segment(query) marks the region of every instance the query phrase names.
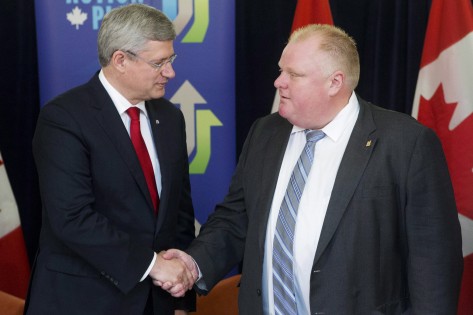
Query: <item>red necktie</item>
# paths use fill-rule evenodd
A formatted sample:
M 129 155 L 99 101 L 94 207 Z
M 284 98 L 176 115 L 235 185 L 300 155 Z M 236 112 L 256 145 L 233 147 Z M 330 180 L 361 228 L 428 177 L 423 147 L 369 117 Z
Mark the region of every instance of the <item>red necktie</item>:
M 156 185 L 153 167 L 151 161 L 150 157 L 140 130 L 140 109 L 136 107 L 129 107 L 126 113 L 131 117 L 130 130 L 130 136 L 144 174 L 151 197 L 154 207 L 156 214 L 159 206 L 159 198 Z

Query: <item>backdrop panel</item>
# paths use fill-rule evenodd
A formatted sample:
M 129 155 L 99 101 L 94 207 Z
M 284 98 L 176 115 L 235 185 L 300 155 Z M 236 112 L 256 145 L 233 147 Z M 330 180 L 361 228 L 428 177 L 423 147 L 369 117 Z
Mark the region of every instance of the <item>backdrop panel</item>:
M 178 57 L 173 65 L 177 76 L 168 84 L 165 96 L 181 108 L 186 120 L 188 149 L 190 164 L 192 191 L 197 219 L 201 222 L 205 221 L 215 204 L 222 199 L 226 192 L 235 164 L 235 116 L 234 23 L 234 0 L 216 1 L 211 3 L 207 0 L 164 0 L 158 1 L 130 0 L 36 0 L 36 12 L 41 105 L 43 105 L 51 98 L 73 87 L 86 82 L 99 68 L 96 44 L 97 32 L 104 15 L 113 8 L 130 3 L 144 3 L 161 10 L 172 19 L 178 34 L 174 47 Z

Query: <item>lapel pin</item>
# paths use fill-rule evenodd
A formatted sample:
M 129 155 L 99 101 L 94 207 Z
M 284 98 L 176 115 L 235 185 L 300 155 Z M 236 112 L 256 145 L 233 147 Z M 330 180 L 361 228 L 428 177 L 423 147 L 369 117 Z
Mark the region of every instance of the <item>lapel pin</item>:
M 156 120 L 155 123 L 157 125 L 160 123 L 159 120 Z
M 366 144 L 366 147 L 370 147 L 372 142 L 371 140 L 368 140 Z

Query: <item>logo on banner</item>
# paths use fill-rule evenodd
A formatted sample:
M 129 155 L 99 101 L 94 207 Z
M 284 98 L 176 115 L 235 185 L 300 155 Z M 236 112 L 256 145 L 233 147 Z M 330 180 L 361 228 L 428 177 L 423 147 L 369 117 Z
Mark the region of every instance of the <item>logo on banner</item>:
M 189 166 L 189 172 L 192 174 L 204 174 L 209 163 L 211 152 L 211 128 L 223 125 L 210 109 L 196 109 L 196 104 L 206 104 L 206 101 L 190 82 L 186 80 L 179 88 L 171 98 L 170 101 L 176 104 L 180 104 L 186 122 L 187 144 L 188 156 L 195 150 L 195 154 L 193 159 Z
M 209 24 L 209 0 L 195 0 L 191 1 L 175 0 L 163 0 L 162 5 L 162 10 L 173 22 L 177 35 L 181 35 L 187 27 L 188 29 L 182 39 L 182 43 L 202 43 L 206 35 Z M 66 15 L 67 20 L 79 31 L 79 26 L 83 26 L 85 21 L 87 21 L 90 13 L 92 26 L 92 30 L 98 30 L 101 21 L 106 13 L 110 11 L 115 6 L 136 3 L 143 3 L 143 0 L 66 0 L 66 5 L 75 5 Z M 86 12 L 89 8 L 90 12 Z M 82 4 L 82 7 L 77 6 Z M 192 24 L 189 23 L 193 20 Z
M 163 11 L 173 22 L 177 34 L 180 35 L 186 28 L 189 24 L 193 16 L 193 22 L 189 29 L 182 39 L 182 43 L 202 43 L 205 37 L 209 23 L 209 0 L 195 0 L 191 1 L 175 0 L 163 0 Z
M 79 30 L 79 26 L 83 26 L 85 21 L 91 21 L 93 30 L 98 30 L 101 21 L 106 13 L 110 11 L 114 6 L 123 5 L 130 3 L 143 3 L 143 0 L 74 0 L 65 0 L 66 5 L 75 5 L 66 15 L 67 20 L 71 23 L 71 26 L 75 26 L 76 30 Z
M 77 5 L 72 11 L 71 13 L 67 13 L 67 20 L 69 20 L 71 24 L 71 25 L 75 25 L 77 30 L 79 29 L 79 25 L 83 25 L 83 24 L 87 18 L 87 13 L 83 13 L 79 7 L 78 9 Z

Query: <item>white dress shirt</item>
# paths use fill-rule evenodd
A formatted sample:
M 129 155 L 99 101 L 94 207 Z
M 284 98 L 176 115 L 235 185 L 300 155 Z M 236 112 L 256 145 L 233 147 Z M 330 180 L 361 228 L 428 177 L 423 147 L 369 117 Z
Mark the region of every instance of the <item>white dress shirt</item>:
M 299 314 L 310 314 L 310 286 L 311 270 L 323 223 L 340 163 L 359 113 L 359 105 L 355 93 L 352 93 L 348 103 L 332 121 L 321 130 L 327 135 L 316 143 L 314 154 L 314 161 L 305 186 L 299 205 L 296 223 L 293 250 L 296 299 Z M 263 272 L 263 306 L 265 314 L 274 315 L 273 277 L 272 272 L 273 240 L 279 211 L 292 171 L 306 143 L 304 129 L 294 126 L 287 146 L 281 167 L 273 199 L 267 226 Z
M 103 73 L 103 71 L 100 71 L 99 78 L 105 89 L 111 98 L 120 116 L 129 135 L 130 135 L 130 125 L 131 119 L 127 113 L 127 109 L 131 107 L 138 107 L 140 110 L 140 130 L 148 151 L 152 164 L 155 177 L 156 185 L 158 191 L 158 195 L 160 195 L 162 187 L 160 167 L 158 158 L 152 135 L 150 123 L 144 101 L 137 104 L 133 105 L 110 84 Z M 151 263 L 146 271 L 140 281 L 143 281 L 149 273 L 157 257 L 155 252 Z

